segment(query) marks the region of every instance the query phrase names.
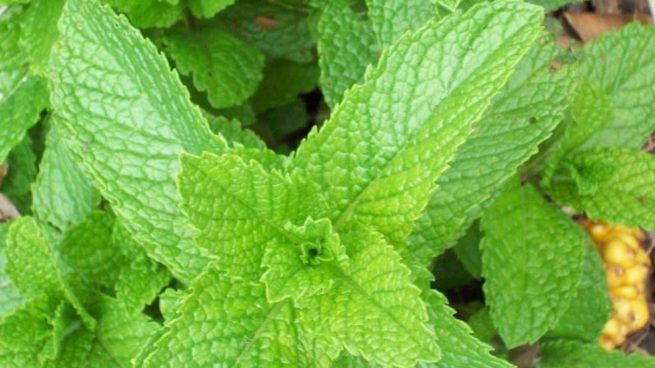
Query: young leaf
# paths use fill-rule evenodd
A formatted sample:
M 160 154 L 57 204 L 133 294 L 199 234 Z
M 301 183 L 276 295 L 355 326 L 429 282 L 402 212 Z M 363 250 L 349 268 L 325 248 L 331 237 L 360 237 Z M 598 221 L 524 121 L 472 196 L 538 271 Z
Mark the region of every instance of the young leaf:
M 349 88 L 362 80 L 367 66 L 375 62 L 379 55 L 377 42 L 370 21 L 355 13 L 351 8 L 351 0 L 332 0 L 322 10 L 318 23 L 318 44 L 319 62 L 321 73 L 320 80 L 321 90 L 325 97 L 326 103 L 331 107 L 335 107 Z
M 51 126 L 46 137 L 46 147 L 39 168 L 39 172 L 33 188 L 33 211 L 39 220 L 50 224 L 63 231 L 70 225 L 83 219 L 97 207 L 100 201 L 100 194 L 91 184 L 90 180 L 71 156 L 68 149 L 55 128 Z
M 407 32 L 418 29 L 437 14 L 430 0 L 416 0 L 412 1 L 396 0 L 365 0 L 369 10 L 369 17 L 382 47 L 385 48 L 391 45 L 401 36 Z
M 617 148 L 604 148 L 577 153 L 563 162 L 563 168 L 569 172 L 565 175 L 555 176 L 552 181 L 549 192 L 556 198 L 558 202 L 571 205 L 575 210 L 586 213 L 590 218 L 599 219 L 632 227 L 643 227 L 649 229 L 655 229 L 655 193 L 652 189 L 655 184 L 655 156 L 636 150 Z
M 493 190 L 515 173 L 516 169 L 537 151 L 539 144 L 548 138 L 561 119 L 562 112 L 566 108 L 570 87 L 570 79 L 564 70 L 557 73 L 550 72 L 550 63 L 556 52 L 554 48 L 535 46 L 520 63 L 502 93 L 498 95 L 470 138 L 460 147 L 449 167 L 437 182 L 437 186 L 422 216 L 417 222 L 409 238 L 409 250 L 424 266 L 452 245 L 479 214 L 476 210 L 479 204 L 488 199 Z
M 220 257 L 216 262 L 220 269 L 230 275 L 243 277 L 247 280 L 258 280 L 262 272 L 260 265 L 266 244 L 275 241 L 279 241 L 291 248 L 300 256 L 302 252 L 299 239 L 284 227 L 287 223 L 300 224 L 310 215 L 320 215 L 323 201 L 311 185 L 300 185 L 295 183 L 288 177 L 277 172 L 269 173 L 258 163 L 254 161 L 246 162 L 240 157 L 230 154 L 219 156 L 205 153 L 202 157 L 182 156 L 182 171 L 178 179 L 183 208 L 191 224 L 197 229 L 196 240 L 199 246 Z
M 507 183 L 499 196 L 483 214 L 481 223 L 486 235 L 481 243 L 485 299 L 500 335 L 508 347 L 512 348 L 526 343 L 533 343 L 554 326 L 568 308 L 576 292 L 581 276 L 586 238 L 579 227 L 558 209 L 551 207 L 532 186 L 521 186 L 516 178 Z
M 136 356 L 152 334 L 156 332 L 160 327 L 139 311 L 131 312 L 114 299 L 105 297 L 100 301 L 97 312 L 99 316 L 98 325 L 95 331 L 79 328 L 73 329 L 64 341 L 60 354 L 48 367 L 57 368 L 69 368 L 102 367 L 119 368 L 131 366 L 131 359 Z
M 297 310 L 289 300 L 272 305 L 267 303 L 263 284 L 228 276 L 210 265 L 205 272 L 192 283 L 190 295 L 184 300 L 179 308 L 179 316 L 166 324 L 167 330 L 153 346 L 145 360 L 144 367 L 175 367 L 191 365 L 200 367 L 218 365 L 233 367 L 307 366 L 326 367 L 338 352 L 331 348 L 334 344 L 328 336 L 313 336 L 311 330 L 305 328 L 308 319 L 316 319 L 316 310 Z M 318 346 L 309 342 L 319 339 Z
M 655 359 L 651 357 L 643 356 L 636 353 L 627 355 L 619 351 L 605 352 L 599 345 L 567 340 L 554 340 L 541 344 L 541 359 L 538 366 L 540 368 L 559 368 L 563 367 L 570 368 L 613 368 L 617 367 L 628 368 L 651 368 L 655 367 Z
M 341 239 L 347 250 L 349 258 L 348 266 L 342 268 L 332 267 L 331 275 L 335 280 L 335 284 L 327 293 L 317 296 L 315 300 L 309 301 L 309 308 L 320 315 L 322 320 L 329 325 L 329 331 L 336 336 L 350 353 L 382 365 L 411 366 L 420 361 L 433 362 L 438 361 L 441 356 L 440 350 L 435 341 L 434 333 L 425 326 L 428 316 L 418 288 L 410 283 L 410 269 L 401 262 L 401 258 L 380 234 L 365 228 L 354 228 L 340 233 Z
M 569 308 L 562 316 L 555 327 L 547 336 L 586 341 L 590 343 L 597 343 L 604 326 L 610 317 L 612 308 L 608 293 L 605 271 L 600 254 L 596 249 L 587 248 L 580 283 L 578 287 L 577 294 L 572 300 Z
M 194 33 L 184 30 L 179 30 L 166 35 L 167 50 L 176 62 L 176 66 L 182 74 L 187 76 L 192 74 L 195 87 L 200 91 L 207 92 L 209 101 L 214 108 L 223 108 L 237 105 L 243 102 L 254 93 L 261 79 L 264 65 L 264 57 L 257 49 L 226 32 L 216 28 L 203 28 L 199 31 Z
M 199 274 L 208 260 L 193 243 L 190 230 L 185 224 L 178 207 L 179 198 L 174 181 L 179 167 L 178 154 L 182 152 L 223 151 L 226 147 L 224 140 L 211 134 L 200 111 L 190 103 L 188 94 L 175 74 L 171 71 L 162 55 L 122 18 L 114 15 L 107 7 L 101 6 L 95 1 L 70 0 L 66 3 L 59 24 L 60 38 L 53 48 L 50 67 L 52 102 L 57 114 L 56 127 L 66 139 L 71 153 L 96 180 L 103 196 L 111 203 L 116 214 L 122 218 L 141 244 L 150 245 L 149 254 L 170 268 L 175 275 L 186 281 Z
M 129 311 L 142 311 L 145 306 L 151 304 L 158 294 L 171 280 L 171 276 L 167 269 L 147 256 L 144 250 L 133 238 L 125 228 L 120 221 L 116 220 L 112 232 L 112 247 L 118 248 L 124 259 L 123 263 L 114 286 L 116 294 L 116 299 L 126 307 Z
M 7 238 L 7 244 L 4 250 L 7 259 L 6 272 L 9 277 L 22 296 L 31 300 L 45 298 L 57 304 L 62 300 L 68 300 L 83 319 L 86 326 L 93 328 L 96 322 L 83 305 L 78 295 L 82 292 L 81 285 L 74 275 L 68 274 L 57 258 L 56 254 L 43 237 L 38 225 L 34 219 L 29 217 L 22 217 L 11 224 Z
M 330 217 L 337 229 L 350 222 L 361 221 L 372 225 L 395 243 L 401 242 L 410 231 L 428 199 L 435 180 L 444 171 L 458 146 L 462 143 L 493 97 L 504 84 L 515 65 L 538 35 L 542 14 L 539 8 L 522 3 L 501 1 L 475 8 L 465 14 L 457 14 L 440 21 L 432 21 L 419 30 L 401 39 L 384 54 L 377 67 L 367 73 L 364 84 L 353 87 L 320 131 L 314 132 L 302 143 L 293 160 L 294 170 L 302 171 L 318 184 L 329 199 Z
M 51 328 L 44 310 L 42 300 L 36 299 L 28 302 L 12 313 L 4 317 L 0 322 L 0 366 L 7 367 L 31 367 L 41 360 L 43 355 L 47 349 L 51 333 Z

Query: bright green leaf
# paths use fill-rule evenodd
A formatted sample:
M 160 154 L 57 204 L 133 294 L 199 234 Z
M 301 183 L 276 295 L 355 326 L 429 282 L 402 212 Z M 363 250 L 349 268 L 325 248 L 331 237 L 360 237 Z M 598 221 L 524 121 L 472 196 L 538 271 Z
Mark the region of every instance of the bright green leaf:
M 50 67 L 52 102 L 57 113 L 56 127 L 67 140 L 67 144 L 73 155 L 97 181 L 103 196 L 111 203 L 118 217 L 122 218 L 140 243 L 149 246 L 149 254 L 170 268 L 175 275 L 187 281 L 199 274 L 208 260 L 192 241 L 191 232 L 178 208 L 179 198 L 174 179 L 179 168 L 178 154 L 182 152 L 223 151 L 227 144 L 211 133 L 200 111 L 189 102 L 188 95 L 176 75 L 171 71 L 162 55 L 122 18 L 115 16 L 107 7 L 101 6 L 95 1 L 68 0 L 59 23 L 59 30 L 62 35 L 53 50 Z
M 502 88 L 514 67 L 538 35 L 542 16 L 540 9 L 523 3 L 503 1 L 475 8 L 464 14 L 457 14 L 440 21 L 432 21 L 419 30 L 403 38 L 385 52 L 377 68 L 368 70 L 364 84 L 351 88 L 321 130 L 312 132 L 299 148 L 293 162 L 295 170 L 304 172 L 316 182 L 329 200 L 330 218 L 337 229 L 350 222 L 361 221 L 372 225 L 395 243 L 400 243 L 408 235 L 428 200 L 435 181 L 446 168 L 458 146 L 462 144 L 494 95 Z
M 515 177 L 505 185 L 501 193 L 484 213 L 481 221 L 485 236 L 482 242 L 482 274 L 485 279 L 484 290 L 486 303 L 490 308 L 492 318 L 506 345 L 511 348 L 536 341 L 555 325 L 568 308 L 575 295 L 581 276 L 586 238 L 578 225 L 557 209 L 548 204 L 532 186 L 521 186 Z
M 411 1 L 401 0 L 365 0 L 369 10 L 369 17 L 381 45 L 385 48 L 393 44 L 396 40 L 407 32 L 418 29 L 437 14 L 430 0 L 415 0 Z
M 627 368 L 650 368 L 655 367 L 655 359 L 651 357 L 643 356 L 636 353 L 627 355 L 619 351 L 606 352 L 598 345 L 594 343 L 590 344 L 576 341 L 560 340 L 556 340 L 541 344 L 541 359 L 538 366 L 540 368 L 614 368 L 618 367 Z

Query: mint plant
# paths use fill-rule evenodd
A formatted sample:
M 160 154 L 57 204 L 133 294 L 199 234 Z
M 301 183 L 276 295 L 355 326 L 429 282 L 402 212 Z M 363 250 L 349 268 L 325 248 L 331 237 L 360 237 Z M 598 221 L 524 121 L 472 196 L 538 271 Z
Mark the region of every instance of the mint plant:
M 582 53 L 559 49 L 544 28 L 544 5 L 512 0 L 473 3 L 319 0 L 250 1 L 6 0 L 0 18 L 0 161 L 9 167 L 0 189 L 22 216 L 0 219 L 0 366 L 17 367 L 369 367 L 510 367 L 507 350 L 539 342 L 541 367 L 655 366 L 653 358 L 602 351 L 597 342 L 610 311 L 602 260 L 569 212 L 653 230 L 653 156 L 640 150 L 655 127 L 654 30 L 634 24 L 584 47 Z M 484 299 L 466 323 L 431 281 L 451 277 L 433 265 L 453 249 L 471 278 L 484 278 Z M 489 345 L 497 334 L 503 345 Z

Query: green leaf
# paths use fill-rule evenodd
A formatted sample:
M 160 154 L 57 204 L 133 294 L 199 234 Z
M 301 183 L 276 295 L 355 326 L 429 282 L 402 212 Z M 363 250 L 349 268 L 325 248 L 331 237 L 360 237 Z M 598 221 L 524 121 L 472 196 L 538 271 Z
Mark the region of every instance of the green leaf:
M 131 23 L 140 28 L 149 28 L 153 27 L 162 28 L 170 27 L 183 17 L 183 8 L 181 4 L 173 3 L 169 1 L 155 0 L 102 0 L 129 17 Z
M 318 23 L 318 45 L 319 61 L 321 73 L 320 78 L 320 85 L 326 101 L 330 107 L 334 107 L 342 98 L 345 92 L 353 85 L 362 80 L 367 66 L 375 62 L 379 55 L 378 45 L 370 21 L 364 18 L 351 9 L 351 0 L 333 0 L 322 10 Z
M 587 248 L 581 278 L 576 295 L 572 300 L 569 308 L 562 316 L 557 324 L 547 336 L 569 339 L 576 339 L 586 341 L 590 343 L 598 343 L 598 339 L 612 311 L 612 306 L 609 298 L 604 265 L 600 255 L 596 249 Z
M 308 301 L 310 309 L 322 316 L 323 323 L 329 324 L 329 331 L 339 339 L 351 355 L 359 355 L 378 364 L 401 366 L 411 366 L 420 361 L 435 362 L 441 357 L 440 350 L 435 341 L 434 332 L 425 326 L 428 319 L 426 308 L 420 297 L 420 290 L 411 283 L 410 269 L 401 262 L 401 258 L 379 233 L 363 228 L 354 228 L 340 233 L 341 239 L 346 248 L 350 260 L 347 268 L 330 267 L 335 283 L 327 293 L 316 296 L 315 300 Z
M 214 108 L 223 108 L 237 105 L 243 102 L 254 93 L 262 77 L 264 62 L 264 56 L 252 46 L 217 28 L 203 28 L 199 31 L 192 33 L 185 30 L 170 33 L 166 37 L 167 50 L 176 62 L 176 66 L 183 75 L 193 75 L 193 82 L 197 89 L 208 93 L 208 100 Z
M 37 174 L 37 158 L 33 150 L 32 139 L 26 134 L 22 141 L 14 147 L 7 157 L 8 172 L 3 181 L 1 187 L 2 191 L 12 202 L 22 214 L 26 214 L 30 212 L 32 198 L 31 191 L 32 185 L 36 178 Z
M 585 212 L 591 219 L 598 219 L 631 227 L 643 227 L 649 229 L 655 229 L 655 194 L 652 189 L 655 184 L 655 156 L 636 150 L 617 148 L 604 148 L 577 153 L 563 162 L 563 169 L 569 171 L 554 177 L 548 192 L 560 203 L 571 205 L 576 211 Z
M 300 63 L 306 63 L 313 60 L 313 42 L 310 35 L 307 21 L 308 9 L 302 7 L 286 6 L 280 3 L 263 0 L 251 0 L 247 1 L 240 1 L 219 14 L 216 22 L 248 43 L 254 45 L 271 59 L 284 59 Z
M 33 211 L 39 220 L 50 224 L 63 231 L 70 225 L 83 219 L 96 208 L 100 202 L 100 193 L 92 185 L 87 175 L 74 160 L 65 144 L 54 127 L 50 127 L 46 137 L 46 147 L 39 168 L 39 172 L 33 187 Z
M 416 0 L 412 1 L 396 0 L 365 0 L 369 10 L 369 17 L 381 45 L 385 48 L 393 44 L 396 40 L 409 31 L 417 30 L 437 14 L 430 0 Z
M 120 268 L 125 260 L 121 256 L 111 244 L 111 238 L 114 222 L 114 216 L 109 212 L 98 212 L 90 213 L 84 220 L 69 227 L 64 233 L 58 247 L 61 258 L 89 283 L 95 284 L 108 288 L 112 288 L 116 281 Z
M 335 282 L 330 276 L 331 267 L 342 267 L 347 264 L 348 258 L 337 234 L 333 232 L 332 225 L 328 219 L 313 220 L 310 216 L 301 227 L 288 224 L 284 227 L 293 237 L 296 244 L 292 244 L 288 241 L 273 239 L 266 245 L 266 250 L 260 264 L 268 270 L 262 275 L 261 280 L 266 286 L 267 299 L 271 302 L 277 302 L 289 297 L 293 298 L 295 303 L 299 304 L 302 299 L 327 292 Z M 300 249 L 295 248 L 299 245 Z
M 430 364 L 419 364 L 419 367 L 438 367 L 449 368 L 453 367 L 482 368 L 508 368 L 513 365 L 490 354 L 491 347 L 472 336 L 472 330 L 467 324 L 453 316 L 454 312 L 447 304 L 447 299 L 441 294 L 432 289 L 426 296 L 431 323 L 437 335 L 437 342 L 442 351 L 442 359 L 436 363 Z
M 18 291 L 14 286 L 5 271 L 6 264 L 5 249 L 8 224 L 3 222 L 0 226 L 0 321 L 6 315 L 20 306 L 24 302 Z
M 45 74 L 49 55 L 52 46 L 58 37 L 57 24 L 62 9 L 65 2 L 64 0 L 33 0 L 25 13 L 23 21 L 21 25 L 21 32 L 19 43 L 22 50 L 26 53 L 31 69 L 36 71 L 41 74 Z
M 437 186 L 422 216 L 417 222 L 409 240 L 409 247 L 412 254 L 425 265 L 455 243 L 472 221 L 479 216 L 479 205 L 490 197 L 493 190 L 499 186 L 515 173 L 517 168 L 537 152 L 539 144 L 549 137 L 561 119 L 562 112 L 566 107 L 571 86 L 569 78 L 564 70 L 553 74 L 549 69 L 555 48 L 535 46 L 520 63 L 502 93 L 497 96 L 472 135 L 459 149 L 449 167 L 437 182 Z
M 29 217 L 23 217 L 12 222 L 7 238 L 7 244 L 4 250 L 7 261 L 6 266 L 6 273 L 22 296 L 30 300 L 45 298 L 57 304 L 64 299 L 69 301 L 80 315 L 88 327 L 93 328 L 96 322 L 82 304 L 78 295 L 82 292 L 79 282 L 74 275 L 69 274 L 62 264 L 58 261 L 57 256 L 41 234 L 41 230 L 35 220 Z
M 541 343 L 541 359 L 539 363 L 539 368 L 559 368 L 563 367 L 570 368 L 613 368 L 617 367 L 628 368 L 650 368 L 655 367 L 655 360 L 651 357 L 643 356 L 636 353 L 627 355 L 619 351 L 605 352 L 599 345 L 565 340 L 558 340 L 554 341 Z
M 612 113 L 612 106 L 607 96 L 601 91 L 595 89 L 589 84 L 583 82 L 578 88 L 577 94 L 571 104 L 570 117 L 568 124 L 565 128 L 563 137 L 557 142 L 553 152 L 549 157 L 548 165 L 543 175 L 542 183 L 547 187 L 550 183 L 552 176 L 558 168 L 558 164 L 567 156 L 585 150 L 585 141 L 596 132 L 602 130 L 604 126 L 611 119 Z
M 190 9 L 193 16 L 201 18 L 211 18 L 224 9 L 229 6 L 235 3 L 236 0 L 189 0 L 188 5 Z
M 296 100 L 299 94 L 307 93 L 316 87 L 319 71 L 318 66 L 314 63 L 308 63 L 302 64 L 284 60 L 274 60 L 268 62 L 264 70 L 264 77 L 257 91 L 250 101 L 257 112 L 262 112 L 269 109 L 285 105 Z
M 27 69 L 25 64 L 27 60 L 27 56 L 24 51 L 19 47 L 20 29 L 24 14 L 19 7 L 14 7 L 4 12 L 0 17 L 0 32 L 3 36 L 0 39 L 0 101 L 4 100 L 16 87 L 25 76 Z
M 548 204 L 532 186 L 521 186 L 516 178 L 507 183 L 499 196 L 484 213 L 481 221 L 485 236 L 481 244 L 485 300 L 490 309 L 492 318 L 502 338 L 509 348 L 536 341 L 555 325 L 568 308 L 575 295 L 581 276 L 586 238 L 580 227 L 557 209 Z
M 271 305 L 266 302 L 265 291 L 261 283 L 228 276 L 211 266 L 190 285 L 192 291 L 179 308 L 179 316 L 165 325 L 167 330 L 155 344 L 145 360 L 144 367 L 212 366 L 216 364 L 233 367 L 313 366 L 328 367 L 330 361 L 338 352 L 323 343 L 321 336 L 313 336 L 311 330 L 305 328 L 309 320 L 315 320 L 309 325 L 316 324 L 316 310 L 298 310 L 288 301 Z M 319 345 L 310 343 L 319 338 Z
M 171 276 L 167 269 L 147 256 L 144 249 L 135 241 L 120 221 L 115 221 L 112 233 L 112 245 L 122 254 L 123 260 L 114 288 L 116 293 L 116 299 L 132 311 L 141 311 L 145 306 L 150 304 L 164 287 L 170 282 Z
M 48 348 L 49 339 L 51 334 L 51 327 L 44 312 L 42 300 L 34 300 L 24 304 L 21 308 L 6 316 L 0 320 L 0 366 L 7 367 L 33 367 L 37 363 Z
M 119 368 L 131 366 L 130 362 L 136 356 L 152 334 L 158 330 L 159 326 L 139 311 L 131 312 L 114 299 L 104 298 L 97 309 L 100 316 L 96 330 L 79 329 L 73 330 L 64 342 L 61 352 L 57 359 L 46 367 L 51 368 L 69 368 L 102 367 Z
M 230 145 L 232 147 L 237 147 L 242 146 L 246 148 L 265 149 L 267 144 L 261 140 L 254 132 L 248 129 L 243 129 L 237 119 L 229 120 L 220 116 L 218 117 L 209 117 L 209 125 L 212 132 L 222 135 Z
M 69 0 L 65 6 L 59 24 L 59 30 L 62 36 L 55 45 L 52 54 L 50 68 L 52 103 L 57 113 L 56 127 L 66 139 L 70 151 L 98 183 L 102 195 L 113 205 L 113 209 L 142 244 L 149 245 L 148 254 L 169 267 L 175 275 L 187 282 L 200 272 L 208 260 L 193 243 L 191 232 L 178 208 L 179 197 L 174 181 L 179 167 L 178 156 L 180 152 L 223 151 L 227 143 L 211 133 L 200 111 L 189 102 L 188 94 L 177 77 L 170 69 L 162 55 L 122 18 L 116 16 L 107 8 L 94 1 Z
M 4 93 L 0 92 L 0 114 L 3 118 L 3 129 L 0 130 L 0 162 L 3 162 L 12 148 L 21 142 L 27 130 L 37 123 L 41 111 L 47 106 L 48 92 L 45 80 L 39 77 L 33 76 L 27 76 L 22 79 L 12 88 Z
M 650 133 L 655 130 L 655 73 L 655 28 L 642 26 L 636 22 L 616 32 L 610 32 L 585 46 L 584 51 L 585 55 L 580 66 L 580 75 L 595 89 L 604 93 L 609 101 L 612 113 L 602 129 L 595 130 L 580 149 L 586 149 L 598 147 L 616 147 L 640 149 L 646 141 Z
M 492 97 L 501 89 L 515 65 L 538 35 L 542 14 L 538 8 L 523 3 L 503 1 L 475 8 L 465 14 L 457 14 L 438 22 L 431 21 L 422 29 L 403 38 L 385 52 L 377 67 L 368 71 L 363 85 L 353 87 L 320 131 L 314 131 L 301 145 L 294 158 L 294 169 L 305 173 L 315 181 L 329 200 L 330 218 L 337 229 L 350 222 L 359 221 L 370 224 L 396 244 L 401 242 L 409 233 L 427 202 L 434 183 L 487 107 Z
M 235 155 L 229 154 L 220 156 L 209 154 L 204 154 L 200 157 L 185 155 L 181 157 L 182 171 L 178 179 L 180 192 L 183 198 L 182 207 L 192 225 L 197 229 L 196 238 L 197 244 L 215 255 L 220 255 L 216 262 L 220 269 L 233 276 L 243 277 L 247 280 L 258 280 L 262 272 L 260 265 L 266 244 L 276 239 L 290 246 L 298 245 L 296 252 L 300 255 L 300 244 L 285 227 L 287 223 L 300 224 L 310 215 L 320 214 L 320 209 L 324 208 L 321 198 L 311 185 L 294 184 L 292 179 L 277 172 L 267 173 L 260 164 L 254 161 L 247 162 Z
M 479 222 L 474 222 L 469 228 L 463 237 L 461 237 L 452 249 L 466 269 L 474 278 L 479 279 L 481 278 L 481 254 L 479 245 L 483 235 L 479 227 Z

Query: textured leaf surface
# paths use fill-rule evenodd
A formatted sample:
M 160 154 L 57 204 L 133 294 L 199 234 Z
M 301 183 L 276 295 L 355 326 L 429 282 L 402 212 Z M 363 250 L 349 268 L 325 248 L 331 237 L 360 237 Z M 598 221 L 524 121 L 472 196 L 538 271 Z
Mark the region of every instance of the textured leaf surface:
M 51 72 L 52 102 L 58 114 L 57 126 L 75 157 L 99 183 L 102 195 L 109 200 L 118 216 L 126 220 L 126 224 L 144 245 L 150 245 L 149 253 L 168 267 L 180 278 L 187 280 L 200 273 L 207 260 L 194 245 L 190 233 L 178 208 L 178 195 L 174 180 L 179 167 L 178 156 L 180 152 L 222 151 L 226 145 L 224 141 L 213 136 L 199 110 L 190 103 L 187 93 L 162 56 L 129 25 L 124 18 L 116 17 L 108 8 L 100 6 L 94 1 L 67 1 L 58 27 L 62 36 L 54 48 L 50 66 Z
M 192 33 L 185 31 L 179 31 L 166 36 L 167 49 L 175 61 L 178 68 L 183 75 L 193 75 L 193 82 L 197 89 L 208 93 L 208 100 L 214 108 L 224 108 L 240 104 L 253 94 L 262 78 L 262 73 L 264 65 L 264 57 L 258 50 L 228 33 L 216 28 L 203 28 L 198 32 Z
M 114 224 L 114 217 L 111 213 L 101 212 L 94 212 L 82 221 L 68 228 L 64 233 L 57 248 L 62 259 L 76 271 L 81 277 L 85 278 L 87 282 L 108 288 L 112 288 L 115 282 L 123 260 L 120 253 L 111 244 L 111 237 Z
M 0 130 L 0 162 L 3 162 L 12 148 L 22 140 L 26 131 L 34 125 L 38 120 L 40 112 L 47 106 L 48 93 L 46 83 L 42 78 L 34 76 L 28 76 L 18 81 L 14 87 L 6 91 L 0 91 L 0 114 L 3 126 Z
M 655 359 L 648 357 L 636 354 L 625 355 L 619 351 L 605 352 L 599 345 L 563 340 L 548 342 L 541 344 L 541 360 L 539 364 L 539 368 L 559 368 L 563 367 L 572 368 L 612 368 L 616 367 L 629 368 L 650 368 L 655 367 Z
M 478 205 L 489 197 L 494 189 L 500 185 L 515 172 L 517 168 L 536 152 L 539 144 L 549 137 L 560 120 L 562 111 L 567 105 L 567 98 L 570 87 L 569 79 L 564 71 L 554 74 L 549 70 L 554 51 L 550 48 L 534 47 L 522 61 L 503 91 L 495 100 L 471 136 L 459 149 L 450 166 L 437 182 L 437 187 L 428 204 L 426 210 L 418 221 L 409 239 L 409 246 L 413 255 L 425 265 L 429 264 L 433 258 L 452 245 L 478 215 Z
M 31 64 L 30 67 L 40 73 L 45 73 L 49 54 L 52 46 L 58 36 L 57 23 L 65 0 L 34 0 L 31 3 L 24 16 L 21 28 L 21 35 L 19 40 L 19 44 L 22 50 L 26 53 L 27 59 Z
M 579 227 L 556 208 L 550 206 L 532 186 L 522 187 L 515 178 L 507 183 L 500 195 L 484 213 L 481 222 L 486 236 L 481 243 L 485 300 L 491 311 L 491 316 L 501 336 L 509 348 L 526 343 L 533 343 L 553 327 L 568 308 L 576 292 L 581 276 L 586 238 Z
M 230 145 L 232 147 L 242 146 L 246 148 L 254 148 L 265 149 L 266 145 L 254 132 L 248 129 L 243 129 L 238 120 L 227 120 L 226 118 L 218 116 L 220 117 L 213 117 L 209 119 L 209 124 L 210 128 L 214 133 L 222 135 Z
M 548 336 L 558 337 L 568 339 L 576 339 L 586 341 L 590 343 L 597 343 L 604 326 L 609 319 L 612 309 L 608 293 L 605 271 L 600 254 L 596 249 L 587 248 L 580 283 L 577 290 L 577 295 L 573 298 L 567 311 L 560 319 Z
M 62 231 L 72 224 L 82 220 L 97 207 L 100 201 L 100 193 L 93 186 L 87 175 L 74 160 L 65 144 L 54 127 L 50 127 L 46 140 L 46 147 L 39 168 L 39 172 L 33 190 L 33 210 L 39 220 L 50 224 Z
M 7 314 L 17 308 L 22 303 L 22 299 L 18 291 L 14 286 L 5 271 L 6 262 L 5 251 L 8 224 L 0 224 L 0 320 Z
M 653 189 L 655 185 L 655 156 L 640 151 L 617 148 L 591 150 L 575 154 L 564 162 L 564 168 L 568 169 L 568 173 L 554 177 L 549 191 L 560 203 L 569 204 L 579 212 L 585 212 L 591 219 L 598 219 L 631 227 L 641 226 L 650 229 L 655 229 L 655 193 Z
M 580 148 L 606 147 L 641 148 L 651 132 L 655 130 L 655 28 L 642 26 L 635 22 L 617 32 L 610 32 L 585 47 L 585 56 L 580 66 L 580 73 L 591 86 L 605 93 L 611 105 L 612 114 L 603 128 L 595 131 Z
M 446 168 L 447 164 L 493 97 L 505 83 L 514 66 L 537 36 L 542 15 L 538 7 L 515 2 L 499 2 L 474 8 L 466 14 L 458 14 L 438 22 L 431 22 L 420 30 L 402 39 L 385 53 L 377 67 L 367 73 L 364 84 L 352 88 L 320 131 L 314 131 L 298 150 L 293 162 L 296 170 L 302 170 L 320 185 L 330 202 L 330 217 L 337 228 L 351 221 L 361 221 L 372 225 L 395 243 L 401 241 L 411 230 L 427 201 L 435 180 Z
M 385 48 L 389 46 L 402 35 L 409 31 L 418 29 L 437 14 L 430 0 L 416 0 L 412 1 L 398 0 L 365 0 L 369 10 L 369 16 L 376 34 L 381 44 Z
M 335 0 L 329 2 L 327 6 L 323 9 L 318 22 L 318 44 L 319 62 L 321 71 L 320 80 L 321 90 L 328 105 L 333 108 L 342 98 L 344 93 L 354 84 L 362 80 L 367 66 L 375 62 L 378 57 L 378 45 L 370 21 L 364 18 L 351 9 L 349 0 Z
M 4 367 L 17 368 L 34 366 L 42 352 L 46 347 L 50 333 L 50 327 L 41 306 L 41 301 L 36 300 L 27 303 L 13 313 L 3 318 L 0 323 L 0 365 Z
M 0 40 L 0 101 L 7 97 L 23 77 L 27 71 L 24 64 L 27 58 L 24 51 L 19 47 L 20 29 L 20 24 L 24 15 L 20 10 L 15 8 L 13 11 L 6 11 L 0 17 L 0 32 L 3 36 Z
M 98 312 L 100 316 L 98 325 L 95 331 L 80 329 L 74 330 L 64 341 L 63 347 L 58 358 L 45 367 L 52 368 L 71 368 L 102 367 L 119 368 L 131 366 L 130 362 L 138 353 L 149 337 L 159 329 L 158 325 L 139 312 L 130 312 L 114 299 L 104 298 L 100 304 Z
M 453 315 L 455 311 L 447 305 L 447 300 L 444 296 L 433 290 L 426 295 L 426 301 L 431 322 L 437 337 L 437 342 L 442 351 L 442 359 L 436 363 L 428 364 L 419 364 L 418 367 L 439 367 L 448 368 L 457 367 L 480 368 L 508 368 L 513 366 L 511 364 L 491 354 L 491 347 L 472 336 L 471 328 L 467 324 L 460 320 L 456 319 Z
M 293 308 L 291 302 L 284 302 L 273 305 L 267 304 L 263 284 L 230 277 L 210 266 L 206 272 L 193 282 L 191 295 L 184 300 L 179 308 L 180 316 L 167 324 L 167 332 L 154 344 L 154 348 L 146 359 L 144 367 L 213 366 L 248 367 L 305 366 L 328 367 L 329 355 L 336 355 L 322 345 L 316 346 L 307 343 L 313 340 L 303 326 L 304 318 L 312 318 L 316 311 L 300 311 Z
M 150 304 L 161 290 L 170 282 L 171 277 L 169 271 L 164 267 L 157 263 L 147 256 L 144 250 L 133 238 L 125 228 L 120 221 L 115 221 L 112 231 L 112 243 L 115 248 L 118 248 L 124 259 L 123 264 L 114 286 L 117 300 L 125 305 L 128 309 L 133 308 L 134 311 L 141 311 L 145 306 Z
M 313 52 L 313 42 L 310 35 L 307 20 L 307 8 L 285 6 L 281 3 L 259 0 L 251 0 L 249 1 L 240 1 L 219 14 L 217 22 L 248 43 L 253 44 L 271 59 L 284 59 L 301 63 L 309 62 L 314 59 Z
M 33 300 L 42 298 L 57 302 L 63 299 L 68 300 L 83 319 L 86 325 L 90 327 L 95 326 L 95 321 L 82 304 L 78 296 L 81 290 L 79 282 L 75 280 L 73 275 L 69 275 L 58 260 L 53 250 L 45 240 L 35 220 L 29 217 L 22 217 L 11 224 L 7 239 L 7 244 L 4 250 L 7 259 L 6 272 L 10 279 L 23 297 Z
M 182 156 L 182 171 L 178 180 L 183 200 L 182 206 L 191 223 L 197 230 L 196 239 L 199 246 L 220 257 L 216 262 L 221 270 L 233 276 L 243 277 L 247 280 L 258 280 L 263 270 L 260 265 L 267 242 L 278 240 L 293 248 L 300 257 L 301 252 L 300 245 L 288 229 L 284 229 L 287 223 L 302 224 L 307 216 L 323 208 L 321 199 L 311 186 L 293 185 L 291 179 L 276 172 L 268 173 L 255 161 L 245 162 L 236 155 L 229 154 L 221 156 L 206 154 L 201 157 Z
M 310 309 L 318 312 L 329 325 L 330 332 L 336 336 L 350 353 L 383 365 L 411 366 L 419 361 L 437 361 L 441 355 L 440 350 L 436 344 L 434 334 L 426 325 L 428 317 L 425 305 L 420 297 L 420 290 L 411 284 L 410 269 L 402 263 L 399 255 L 384 240 L 381 235 L 366 229 L 353 229 L 340 235 L 350 257 L 349 266 L 342 269 L 333 268 L 332 273 L 336 282 L 328 292 L 317 297 Z

